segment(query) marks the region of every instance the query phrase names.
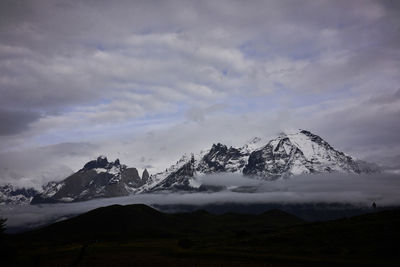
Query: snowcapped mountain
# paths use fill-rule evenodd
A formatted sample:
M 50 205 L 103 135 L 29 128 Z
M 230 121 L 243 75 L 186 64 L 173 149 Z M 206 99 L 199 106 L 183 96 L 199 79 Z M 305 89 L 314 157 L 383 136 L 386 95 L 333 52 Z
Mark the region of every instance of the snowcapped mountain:
M 39 193 L 30 189 L 22 189 L 16 190 L 7 186 L 0 187 L 0 203 L 29 203 L 30 199 L 32 204 L 84 201 L 95 198 L 124 196 L 132 194 L 160 192 L 183 191 L 188 192 L 211 191 L 218 191 L 224 189 L 223 185 L 216 186 L 202 183 L 202 176 L 219 173 L 238 173 L 253 179 L 274 180 L 301 174 L 308 174 L 330 172 L 353 173 L 371 173 L 379 171 L 377 167 L 368 163 L 356 160 L 345 154 L 335 149 L 320 137 L 304 129 L 293 133 L 283 133 L 274 139 L 267 142 L 257 137 L 238 148 L 218 143 L 212 145 L 210 149 L 204 150 L 197 154 L 185 154 L 174 164 L 162 172 L 150 175 L 145 169 L 140 177 L 136 168 L 130 168 L 120 163 L 118 159 L 110 163 L 104 155 L 85 164 L 83 168 L 60 182 L 51 182 L 43 187 L 43 192 Z
M 235 173 L 241 173 L 247 162 L 248 158 L 252 151 L 262 146 L 263 139 L 256 137 L 247 142 L 244 146 L 239 148 L 229 147 L 220 143 L 215 144 L 214 143 L 210 149 L 201 151 L 197 154 L 193 154 L 189 155 L 185 154 L 174 164 L 163 172 L 158 173 L 151 175 L 149 181 L 152 181 L 141 188 L 138 192 L 154 192 L 167 190 L 176 191 L 212 191 L 219 190 L 222 188 L 206 185 L 202 185 L 194 178 L 204 175 L 209 174 L 226 172 Z
M 20 205 L 29 204 L 32 199 L 39 192 L 32 188 L 16 188 L 10 184 L 6 184 L 1 186 L 0 187 L 0 205 L 4 205 L 8 204 L 13 205 Z
M 362 170 L 355 160 L 341 152 L 336 150 L 320 137 L 304 130 L 291 134 L 284 134 L 272 140 L 265 146 L 251 153 L 246 166 L 243 170 L 243 174 L 261 177 L 269 179 L 274 179 L 307 173 L 335 172 L 357 173 L 361 173 Z
M 199 184 L 196 178 L 206 174 L 227 172 L 234 173 L 238 173 L 258 179 L 273 180 L 301 174 L 331 172 L 356 173 L 368 173 L 377 172 L 376 168 L 364 162 L 357 161 L 342 152 L 336 150 L 320 137 L 304 130 L 300 130 L 294 133 L 286 134 L 283 133 L 276 138 L 264 145 L 261 138 L 255 138 L 240 148 L 228 147 L 219 143 L 214 145 L 208 150 L 196 155 L 182 157 L 178 162 L 165 172 L 156 174 L 152 178 L 157 181 L 143 190 L 145 192 L 154 192 L 164 190 L 177 191 L 181 190 L 192 191 L 201 191 L 210 189 L 203 185 Z
M 179 161 L 164 172 L 156 174 L 153 176 L 158 182 L 147 188 L 144 188 L 143 192 L 151 192 L 167 190 L 178 191 L 182 190 L 189 191 L 207 190 L 208 189 L 198 183 L 195 177 L 208 174 L 226 172 L 233 172 L 231 173 L 241 172 L 247 162 L 248 157 L 252 148 L 250 143 L 240 148 L 228 147 L 220 143 L 216 144 L 213 144 L 209 150 L 203 150 L 198 154 L 184 155 Z M 252 142 L 256 142 L 253 139 Z
M 102 156 L 85 164 L 83 168 L 60 182 L 51 182 L 44 186 L 42 193 L 37 195 L 32 199 L 31 204 L 65 202 L 71 202 L 80 201 L 103 197 L 112 197 L 128 195 L 135 192 L 138 188 L 144 185 L 149 177 L 147 170 L 144 171 L 141 179 L 136 168 L 128 168 L 120 163 L 118 159 L 113 162 L 108 162 L 107 157 Z

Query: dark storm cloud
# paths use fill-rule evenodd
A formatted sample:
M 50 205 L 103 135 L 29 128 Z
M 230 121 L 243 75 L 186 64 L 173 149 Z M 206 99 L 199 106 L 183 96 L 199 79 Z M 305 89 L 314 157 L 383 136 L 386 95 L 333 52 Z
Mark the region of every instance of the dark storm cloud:
M 10 135 L 17 134 L 24 131 L 28 129 L 30 123 L 34 122 L 40 118 L 40 114 L 39 113 L 23 111 L 17 111 L 2 109 L 0 107 L 0 136 L 5 135 Z

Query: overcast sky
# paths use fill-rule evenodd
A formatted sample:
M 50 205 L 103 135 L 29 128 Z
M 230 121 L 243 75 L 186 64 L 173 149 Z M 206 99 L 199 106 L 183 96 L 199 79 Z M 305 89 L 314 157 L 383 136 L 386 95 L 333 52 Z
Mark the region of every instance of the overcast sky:
M 0 181 L 29 186 L 59 179 L 82 167 L 84 163 L 100 154 L 106 155 L 111 159 L 120 158 L 122 163 L 142 169 L 147 167 L 151 173 L 164 168 L 178 159 L 183 152 L 195 152 L 219 141 L 231 145 L 239 145 L 254 136 L 271 137 L 283 130 L 302 128 L 319 135 L 336 148 L 356 157 L 384 165 L 391 170 L 400 170 L 400 1 L 303 1 L 299 0 L 285 1 L 76 1 L 33 0 L 29 1 L 1 0 L 0 6 Z

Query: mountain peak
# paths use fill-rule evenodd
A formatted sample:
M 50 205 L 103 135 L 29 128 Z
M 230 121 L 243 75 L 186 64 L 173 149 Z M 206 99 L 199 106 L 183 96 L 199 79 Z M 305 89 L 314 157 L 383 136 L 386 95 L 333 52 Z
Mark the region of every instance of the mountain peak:
M 270 141 L 265 147 L 250 154 L 247 164 L 243 171 L 244 175 L 258 176 L 270 179 L 279 179 L 277 178 L 307 173 L 336 172 L 361 173 L 362 171 L 356 161 L 342 152 L 336 150 L 320 137 L 314 134 L 309 131 L 301 129 L 295 132 L 281 134 L 276 138 Z
M 248 144 L 252 144 L 259 143 L 262 139 L 259 137 L 256 136 L 252 138 L 246 143 Z
M 299 129 L 299 133 L 300 133 L 310 136 L 316 136 L 313 134 L 309 131 L 301 129 Z
M 100 155 L 102 156 L 98 156 L 97 159 L 89 161 L 84 165 L 83 170 L 100 169 L 110 169 L 113 167 L 119 167 L 121 166 L 120 161 L 118 158 L 113 162 L 109 162 L 106 156 Z
M 215 143 L 212 145 L 212 149 L 215 148 L 221 149 L 222 148 L 227 148 L 226 145 L 223 144 L 219 142 L 216 144 Z
M 143 173 L 142 174 L 142 179 L 143 181 L 147 181 L 148 180 L 150 176 L 147 170 L 148 169 L 144 169 Z
M 98 159 L 92 160 L 90 161 L 85 164 L 83 168 L 86 169 L 104 168 L 106 168 L 109 163 L 107 157 L 103 156 L 100 156 L 96 158 Z
M 298 128 L 300 129 L 289 129 L 282 131 L 277 134 L 277 138 L 281 137 L 285 137 L 291 135 L 297 135 L 302 134 L 308 136 L 318 136 L 314 134 L 311 131 L 302 129 Z

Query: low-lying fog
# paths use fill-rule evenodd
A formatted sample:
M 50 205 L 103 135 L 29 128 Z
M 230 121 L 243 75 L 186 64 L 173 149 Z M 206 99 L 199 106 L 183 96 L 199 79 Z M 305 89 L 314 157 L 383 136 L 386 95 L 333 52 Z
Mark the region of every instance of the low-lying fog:
M 313 175 L 303 175 L 275 181 L 263 181 L 246 178 L 238 174 L 224 174 L 203 176 L 197 179 L 204 184 L 226 186 L 228 190 L 210 193 L 170 193 L 142 194 L 116 198 L 100 199 L 76 203 L 31 205 L 23 206 L 0 206 L 0 217 L 7 218 L 7 228 L 29 228 L 41 225 L 50 221 L 59 220 L 72 215 L 88 211 L 95 208 L 115 204 L 130 204 L 141 203 L 149 205 L 171 205 L 178 204 L 199 205 L 233 203 L 268 203 L 291 204 L 314 203 L 336 203 L 351 204 L 359 206 L 371 206 L 372 202 L 376 202 L 378 206 L 400 206 L 400 175 L 382 173 L 371 175 L 345 175 L 335 174 Z

